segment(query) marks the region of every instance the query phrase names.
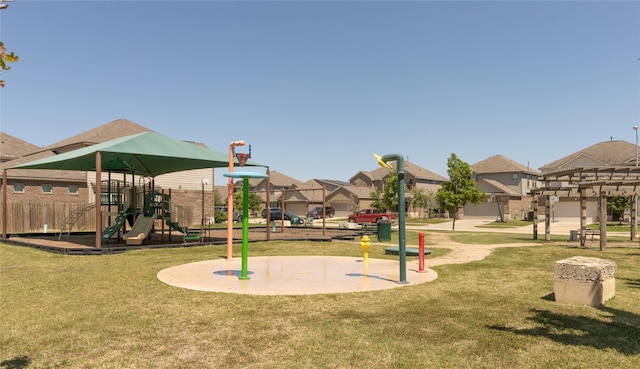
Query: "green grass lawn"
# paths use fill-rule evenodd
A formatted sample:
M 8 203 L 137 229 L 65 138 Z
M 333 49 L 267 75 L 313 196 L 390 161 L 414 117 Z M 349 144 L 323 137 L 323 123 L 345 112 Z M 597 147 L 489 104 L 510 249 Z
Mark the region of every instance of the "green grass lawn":
M 500 222 L 493 222 L 478 226 L 480 228 L 511 228 L 527 226 L 532 224 L 532 221 L 520 220 L 508 220 L 510 221 Z
M 640 250 L 636 248 L 609 248 L 606 252 L 536 242 L 532 247 L 499 249 L 485 260 L 466 264 L 435 267 L 440 277 L 432 283 L 386 290 L 356 293 L 301 296 L 257 296 L 193 291 L 168 286 L 156 280 L 156 274 L 166 267 L 224 256 L 227 245 L 131 251 L 123 254 L 95 256 L 66 256 L 0 243 L 0 368 L 615 368 L 640 368 Z M 605 258 L 617 262 L 616 296 L 601 307 L 563 305 L 552 301 L 554 261 L 577 255 Z M 358 242 L 272 242 L 250 243 L 251 256 L 272 255 L 332 255 L 361 256 Z M 381 246 L 372 245 L 369 257 L 384 257 Z M 239 257 L 239 244 L 234 251 Z M 447 251 L 431 247 L 441 253 Z

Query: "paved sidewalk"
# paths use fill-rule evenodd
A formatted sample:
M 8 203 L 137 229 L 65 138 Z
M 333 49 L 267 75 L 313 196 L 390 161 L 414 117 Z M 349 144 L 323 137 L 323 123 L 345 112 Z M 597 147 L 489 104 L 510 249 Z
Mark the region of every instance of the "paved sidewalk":
M 500 228 L 492 227 L 480 227 L 495 222 L 493 220 L 469 218 L 455 221 L 455 231 L 493 232 L 508 233 L 528 233 L 533 235 L 533 224 L 521 227 Z M 557 235 L 565 235 L 569 238 L 570 230 L 576 230 L 580 228 L 580 224 L 579 219 L 560 219 L 550 223 L 550 233 Z M 423 230 L 432 230 L 451 231 L 452 225 L 452 221 L 442 223 L 419 226 L 407 226 L 408 229 Z M 543 220 L 538 222 L 538 236 L 544 236 L 546 227 Z

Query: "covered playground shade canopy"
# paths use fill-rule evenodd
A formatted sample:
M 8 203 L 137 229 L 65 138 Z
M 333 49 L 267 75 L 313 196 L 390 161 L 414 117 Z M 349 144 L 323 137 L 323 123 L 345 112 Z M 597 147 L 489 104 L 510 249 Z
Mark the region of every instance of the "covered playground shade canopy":
M 100 165 L 102 171 L 134 173 L 138 175 L 153 177 L 163 174 L 180 171 L 206 168 L 227 167 L 229 162 L 228 155 L 214 151 L 202 146 L 168 137 L 156 132 L 150 131 L 123 137 L 68 152 L 53 156 L 17 165 L 10 168 L 33 169 L 76 170 L 83 171 L 96 171 L 96 165 Z M 251 161 L 247 161 L 244 166 L 263 166 Z M 101 162 L 97 164 L 95 155 L 100 152 Z
M 115 139 L 57 155 L 13 166 L 5 169 L 5 174 L 3 178 L 3 191 L 6 191 L 6 169 L 42 169 L 92 171 L 96 171 L 96 194 L 101 193 L 101 172 L 110 172 L 131 173 L 142 176 L 153 177 L 168 173 L 190 170 L 209 168 L 220 168 L 229 166 L 229 156 L 196 144 L 174 139 L 152 131 L 148 131 Z M 96 206 L 96 247 L 101 248 L 101 240 L 100 235 L 102 228 L 100 212 L 100 207 Z M 6 237 L 6 207 L 5 203 L 6 193 L 3 195 L 3 237 Z M 264 166 L 251 161 L 247 161 L 244 166 Z M 238 158 L 233 158 L 235 163 L 239 163 Z

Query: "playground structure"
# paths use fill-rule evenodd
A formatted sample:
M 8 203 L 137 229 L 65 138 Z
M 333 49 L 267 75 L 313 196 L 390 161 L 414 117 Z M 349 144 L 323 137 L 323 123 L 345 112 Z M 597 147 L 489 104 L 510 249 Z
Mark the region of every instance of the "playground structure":
M 189 217 L 190 210 L 171 202 L 171 190 L 167 192 L 155 190 L 152 179 L 137 187 L 129 182 L 109 180 L 105 185 L 101 186 L 103 191 L 100 197 L 101 201 L 103 230 L 100 235 L 101 241 L 123 240 L 129 245 L 141 245 L 143 241 L 160 228 L 163 243 L 167 234 L 167 240 L 171 242 L 172 232 L 176 231 L 180 233 L 184 242 L 201 241 L 202 233 L 200 229 L 191 228 L 187 225 Z M 58 237 L 59 241 L 64 233 L 69 237 L 75 221 L 84 214 L 95 209 L 95 204 L 89 204 L 72 213 L 65 219 L 63 227 Z
M 149 234 L 152 229 L 156 219 L 156 214 L 154 213 L 149 216 L 143 215 L 138 217 L 132 228 L 128 233 L 124 234 L 123 239 L 126 241 L 127 245 L 141 245 L 144 240 Z

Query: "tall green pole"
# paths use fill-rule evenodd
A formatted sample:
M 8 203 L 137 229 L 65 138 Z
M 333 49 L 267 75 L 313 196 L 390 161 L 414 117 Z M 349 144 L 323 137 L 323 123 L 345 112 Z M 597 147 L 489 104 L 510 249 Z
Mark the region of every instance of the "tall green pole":
M 231 178 L 243 178 L 243 205 L 242 228 L 242 267 L 240 279 L 245 280 L 249 279 L 248 274 L 248 232 L 249 210 L 249 178 L 268 178 L 266 174 L 251 172 L 234 172 L 224 173 L 223 176 Z M 233 222 L 233 215 L 230 211 L 228 221 Z
M 249 204 L 249 178 L 244 176 L 243 181 L 243 203 L 242 234 L 243 241 L 242 242 L 242 268 L 241 275 L 238 279 L 245 280 L 249 279 L 248 274 L 248 222 L 249 216 L 248 212 Z M 233 219 L 230 220 L 232 223 Z
M 406 275 L 406 243 L 405 220 L 405 181 L 404 160 L 402 155 L 398 154 L 387 154 L 378 159 L 380 160 L 382 165 L 392 168 L 386 163 L 390 161 L 396 161 L 397 165 L 398 187 L 398 204 L 399 246 L 400 277 L 399 284 L 407 284 Z

